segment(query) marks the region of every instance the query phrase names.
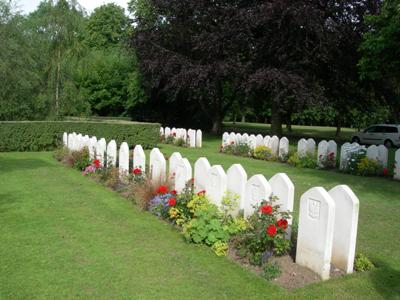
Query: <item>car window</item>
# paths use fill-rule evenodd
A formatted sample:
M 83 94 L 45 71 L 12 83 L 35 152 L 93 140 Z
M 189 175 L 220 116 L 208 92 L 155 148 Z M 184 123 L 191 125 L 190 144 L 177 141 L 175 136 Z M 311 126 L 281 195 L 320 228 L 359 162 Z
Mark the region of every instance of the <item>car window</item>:
M 378 132 L 377 131 L 377 126 L 372 126 L 368 128 L 365 130 L 365 132 L 370 133 Z
M 384 132 L 387 133 L 398 133 L 398 129 L 396 127 L 392 126 L 385 126 L 384 128 Z

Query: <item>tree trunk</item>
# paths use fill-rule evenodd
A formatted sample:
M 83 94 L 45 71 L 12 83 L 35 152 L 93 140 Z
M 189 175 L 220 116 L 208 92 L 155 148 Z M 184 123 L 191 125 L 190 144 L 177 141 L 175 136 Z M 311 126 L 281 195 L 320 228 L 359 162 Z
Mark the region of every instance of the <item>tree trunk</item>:
M 342 123 L 339 117 L 337 120 L 336 127 L 336 131 L 335 136 L 339 136 L 341 132 Z
M 61 50 L 59 47 L 58 52 L 57 70 L 56 81 L 56 92 L 55 97 L 56 115 L 58 118 L 59 114 L 59 110 L 60 106 L 59 99 L 59 87 L 60 83 L 61 63 Z
M 216 118 L 211 121 L 213 122 L 212 131 L 213 134 L 218 134 L 220 132 L 221 126 L 221 122 L 219 117 Z
M 281 136 L 282 134 L 282 122 L 281 113 L 279 109 L 278 105 L 274 100 L 272 103 L 271 114 L 272 112 L 271 119 L 271 133 L 275 135 Z
M 291 115 L 293 114 L 289 113 L 287 115 L 287 120 L 286 124 L 287 123 L 286 125 L 288 132 L 292 132 L 292 124 Z
M 242 115 L 241 121 L 242 123 L 246 122 L 246 120 L 245 115 Z

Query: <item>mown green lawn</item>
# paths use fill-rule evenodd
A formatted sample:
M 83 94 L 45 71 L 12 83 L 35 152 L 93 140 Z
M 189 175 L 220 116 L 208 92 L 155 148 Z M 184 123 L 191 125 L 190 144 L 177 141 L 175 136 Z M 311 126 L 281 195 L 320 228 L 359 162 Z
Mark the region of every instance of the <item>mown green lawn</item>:
M 225 258 L 216 257 L 210 249 L 185 243 L 177 231 L 148 213 L 142 212 L 114 192 L 105 188 L 74 170 L 63 166 L 53 159 L 51 153 L 0 153 L 0 299 L 268 299 L 397 299 L 400 294 L 400 224 L 398 220 L 400 209 L 400 183 L 380 178 L 363 178 L 326 171 L 296 169 L 280 163 L 264 162 L 224 155 L 217 152 L 219 139 L 206 139 L 203 149 L 186 149 L 168 145 L 160 145 L 161 150 L 168 155 L 178 150 L 192 162 L 204 155 L 214 164 L 221 164 L 226 168 L 235 163 L 241 163 L 250 175 L 260 173 L 269 178 L 277 172 L 286 172 L 296 185 L 295 212 L 297 217 L 299 195 L 311 187 L 319 185 L 329 188 L 339 184 L 348 184 L 360 198 L 361 206 L 357 250 L 364 253 L 375 262 L 378 268 L 374 271 L 319 283 L 291 292 L 285 290 L 263 280 Z

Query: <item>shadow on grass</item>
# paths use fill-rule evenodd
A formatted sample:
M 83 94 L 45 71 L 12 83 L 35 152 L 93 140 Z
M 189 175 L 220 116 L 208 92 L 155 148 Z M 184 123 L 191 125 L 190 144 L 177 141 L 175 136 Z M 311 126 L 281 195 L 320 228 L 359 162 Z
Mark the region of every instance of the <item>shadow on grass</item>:
M 0 157 L 0 175 L 8 172 L 12 172 L 18 170 L 30 170 L 44 167 L 48 167 L 52 165 L 51 164 L 41 159 L 21 158 L 22 159 L 11 157 Z
M 11 208 L 12 208 L 15 203 L 18 202 L 18 201 L 16 196 L 12 194 L 6 194 L 0 193 L 0 214 L 7 212 Z
M 381 294 L 384 299 L 399 299 L 400 295 L 400 271 L 396 270 L 382 261 L 376 262 L 377 268 L 371 272 L 370 276 L 371 280 L 374 285 L 375 289 Z

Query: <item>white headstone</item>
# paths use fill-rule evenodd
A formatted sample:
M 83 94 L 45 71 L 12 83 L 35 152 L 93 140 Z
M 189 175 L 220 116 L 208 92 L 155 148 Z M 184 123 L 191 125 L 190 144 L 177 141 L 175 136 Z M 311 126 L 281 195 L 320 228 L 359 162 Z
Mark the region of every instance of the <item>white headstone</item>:
M 306 156 L 307 150 L 307 141 L 303 138 L 298 141 L 297 152 L 299 157 L 303 157 Z
M 378 148 L 378 160 L 380 164 L 383 168 L 387 168 L 388 162 L 388 149 L 383 145 L 379 145 Z
M 143 173 L 146 169 L 146 156 L 144 151 L 141 145 L 136 145 L 133 152 L 133 169 L 141 169 Z
M 117 157 L 117 145 L 115 141 L 116 140 L 112 140 L 108 143 L 107 148 L 107 167 L 116 167 Z
M 259 133 L 256 137 L 256 146 L 263 146 L 264 144 L 264 139 L 262 135 L 260 134 Z
M 222 138 L 222 146 L 225 146 L 229 144 L 229 134 L 228 132 L 224 132 Z
M 239 164 L 233 164 L 227 171 L 227 190 L 234 194 L 233 195 L 238 197 L 238 201 L 236 210 L 233 213 L 234 216 L 238 215 L 239 209 L 243 209 L 244 205 L 245 193 L 245 187 L 247 180 L 247 174 L 243 167 Z
M 251 216 L 256 211 L 256 207 L 264 200 L 268 201 L 271 195 L 272 191 L 271 186 L 263 175 L 258 174 L 251 177 L 247 182 L 245 188 L 245 199 L 243 207 L 244 217 L 247 218 Z
M 252 136 L 251 134 L 248 140 L 248 145 L 251 149 L 255 149 L 257 142 L 256 136 L 252 134 Z
M 80 133 L 76 135 L 75 142 L 75 150 L 79 151 L 82 150 L 83 146 L 82 148 L 82 141 L 83 143 L 82 138 L 83 140 L 82 133 L 81 135 Z
M 68 133 L 68 139 L 67 144 L 68 142 L 67 146 L 69 150 L 72 150 L 73 144 L 73 136 L 71 132 L 69 135 Z
M 337 153 L 337 143 L 335 141 L 331 140 L 328 143 L 328 155 L 331 155 L 332 152 L 334 154 L 332 155 L 335 161 L 336 161 Z
M 202 132 L 199 128 L 196 132 L 196 147 L 201 148 L 202 146 Z
M 284 212 L 288 211 L 293 214 L 294 196 L 294 190 L 295 188 L 293 183 L 285 173 L 277 173 L 268 181 L 271 187 L 273 196 L 277 196 L 278 200 L 274 203 L 279 205 L 279 211 Z M 287 220 L 290 226 L 292 223 L 292 219 Z
M 123 142 L 120 147 L 119 152 L 119 170 L 120 176 L 124 176 L 128 175 L 129 171 L 129 147 L 127 143 L 125 142 Z
M 181 139 L 183 139 L 186 143 L 187 141 L 187 133 L 186 129 L 182 129 L 181 132 Z
M 183 159 L 180 159 L 177 165 L 176 171 L 175 182 L 175 190 L 179 193 L 183 191 L 188 181 L 192 179 L 192 168 L 189 161 L 185 158 L 181 158 Z
M 317 160 L 319 167 L 324 167 L 324 166 L 323 162 L 327 160 L 328 156 L 328 149 L 329 145 L 327 141 L 323 140 L 318 144 L 318 153 Z
M 329 279 L 333 239 L 333 235 L 335 219 L 335 205 L 333 199 L 323 187 L 313 187 L 302 195 L 300 201 L 298 232 L 296 258 L 296 263 L 312 270 L 321 276 L 323 280 Z
M 340 154 L 340 158 L 339 169 L 342 170 L 346 168 L 347 164 L 348 154 L 348 150 L 351 145 L 351 144 L 347 142 L 343 144 L 342 143 Z
M 89 148 L 89 156 L 92 161 L 95 157 L 97 146 L 97 139 L 94 135 L 91 139 L 90 137 Z
M 227 187 L 227 176 L 225 172 L 222 167 L 223 166 L 218 165 L 214 165 L 209 169 L 208 174 L 206 180 L 206 193 L 211 202 L 218 206 L 221 206 L 222 199 L 225 194 Z
M 269 148 L 270 147 L 270 143 L 271 137 L 268 135 L 264 137 L 264 146 Z
M 189 145 L 191 148 L 195 148 L 196 146 L 196 131 L 191 129 L 189 129 L 188 132 L 189 141 Z
M 400 149 L 398 149 L 395 153 L 395 158 L 394 175 L 394 179 L 396 180 L 400 180 Z
M 272 151 L 272 155 L 275 157 L 277 157 L 279 152 L 279 139 L 275 134 L 270 140 L 270 148 Z
M 158 148 L 153 148 L 150 153 L 150 162 L 149 166 L 150 170 L 150 177 L 152 181 L 156 183 L 160 183 L 165 180 L 166 172 L 166 161 L 164 156 L 160 151 Z
M 169 137 L 171 133 L 171 129 L 169 127 L 165 127 L 164 131 L 165 135 L 165 138 Z
M 65 131 L 63 134 L 63 143 L 64 147 L 67 147 L 68 145 L 68 135 Z
M 242 143 L 247 144 L 248 144 L 249 136 L 247 133 L 244 133 L 241 137 L 241 139 Z
M 237 133 L 235 138 L 237 143 L 240 144 L 242 143 L 242 135 L 239 133 Z
M 182 159 L 182 157 L 180 153 L 178 152 L 174 152 L 169 158 L 169 165 L 168 178 L 174 181 L 176 177 L 176 171 L 178 164 Z
M 72 149 L 73 151 L 77 151 L 77 135 L 74 131 L 72 134 Z
M 288 155 L 289 151 L 289 141 L 286 137 L 282 137 L 280 140 L 279 145 L 279 157 L 282 158 L 286 157 Z
M 366 156 L 370 159 L 378 162 L 379 160 L 379 151 L 377 146 L 375 145 L 371 145 L 371 146 L 367 148 L 367 151 Z
M 84 147 L 89 148 L 90 140 L 89 136 L 87 135 L 86 134 L 83 138 Z
M 106 140 L 103 138 L 102 138 L 97 142 L 96 153 L 96 157 L 100 162 L 102 167 L 105 163 L 105 154 L 107 146 Z
M 164 128 L 162 127 L 160 127 L 160 136 L 164 136 Z
M 309 138 L 306 143 L 306 152 L 310 155 L 314 155 L 315 153 L 316 143 L 314 139 L 310 138 Z
M 196 193 L 197 193 L 206 189 L 206 184 L 208 173 L 211 167 L 210 163 L 209 162 L 206 157 L 201 157 L 195 162 L 194 169 L 194 188 Z
M 359 200 L 350 188 L 345 185 L 339 185 L 330 190 L 329 193 L 335 204 L 335 216 L 333 240 L 332 253 L 332 263 L 337 267 L 343 270 L 347 273 L 352 273 L 354 264 L 358 223 L 359 207 Z
M 170 133 L 172 133 L 170 134 L 176 137 L 177 135 L 177 129 L 176 128 L 172 128 Z
M 229 135 L 229 144 L 235 144 L 237 143 L 236 138 L 236 134 L 233 132 L 232 131 Z

